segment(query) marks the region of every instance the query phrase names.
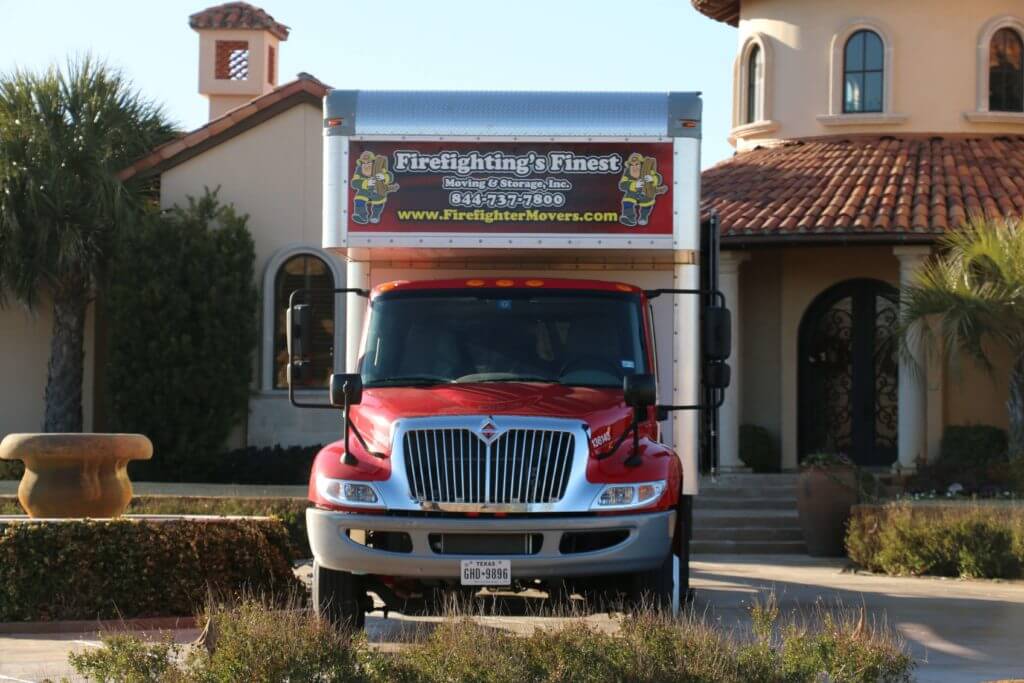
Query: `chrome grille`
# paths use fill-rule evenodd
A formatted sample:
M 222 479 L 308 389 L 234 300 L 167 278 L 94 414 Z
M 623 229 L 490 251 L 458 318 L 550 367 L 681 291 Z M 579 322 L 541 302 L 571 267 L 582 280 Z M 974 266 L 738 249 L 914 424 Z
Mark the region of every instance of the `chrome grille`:
M 470 429 L 448 428 L 410 430 L 404 434 L 403 449 L 406 473 L 412 497 L 419 502 L 462 504 L 529 504 L 558 502 L 564 496 L 571 472 L 575 441 L 573 433 L 558 430 L 508 429 L 489 444 Z

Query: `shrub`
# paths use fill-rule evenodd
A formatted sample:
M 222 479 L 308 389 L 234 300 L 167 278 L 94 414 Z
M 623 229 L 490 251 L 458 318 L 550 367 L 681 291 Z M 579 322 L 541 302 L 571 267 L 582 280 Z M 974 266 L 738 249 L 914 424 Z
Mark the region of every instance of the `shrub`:
M 275 519 L 231 519 L 113 520 L 29 521 L 0 525 L 0 621 L 35 621 L 183 615 L 192 614 L 210 594 L 231 596 L 246 591 L 286 596 L 301 589 L 289 563 L 290 546 L 285 527 Z
M 118 253 L 105 304 L 110 318 L 107 384 L 112 425 L 118 430 L 147 434 L 154 443 L 154 459 L 136 464 L 132 471 L 147 477 L 174 477 L 189 458 L 205 458 L 221 449 L 233 426 L 246 417 L 256 340 L 257 294 L 254 284 L 254 244 L 246 226 L 247 217 L 237 215 L 231 207 L 220 205 L 213 191 L 197 200 L 190 197 L 188 208 L 177 207 L 168 214 L 150 216 L 141 226 L 126 235 Z
M 971 425 L 963 426 L 952 425 L 945 427 L 940 444 L 939 463 L 973 467 L 982 467 L 994 463 L 1007 463 L 1007 435 L 1005 430 L 990 425 Z
M 177 661 L 167 655 L 168 644 L 118 636 L 105 639 L 102 648 L 70 658 L 79 674 L 112 681 L 335 681 L 446 683 L 453 681 L 513 683 L 528 681 L 669 683 L 675 681 L 769 681 L 908 682 L 915 665 L 902 644 L 887 631 L 846 615 L 827 612 L 819 615 L 817 628 L 778 623 L 778 610 L 768 610 L 754 616 L 764 624 L 751 642 L 697 618 L 676 620 L 661 614 L 644 613 L 624 618 L 612 634 L 577 618 L 523 637 L 481 624 L 462 614 L 421 632 L 411 644 L 390 655 L 369 647 L 365 638 L 336 632 L 306 612 L 269 611 L 251 600 L 235 607 L 218 606 L 208 610 L 207 649 L 170 647 Z
M 24 467 L 22 461 L 12 460 L 0 460 L 0 480 L 20 480 L 24 471 Z
M 278 519 L 285 527 L 290 543 L 289 559 L 294 560 L 312 557 L 306 529 L 305 509 L 311 505 L 307 499 L 298 498 L 199 497 L 159 496 L 142 496 L 133 498 L 126 512 L 131 515 L 138 514 L 229 516 L 243 516 L 272 517 Z M 0 497 L 0 515 L 18 515 L 24 512 L 15 497 Z
M 765 428 L 755 425 L 741 425 L 739 431 L 739 459 L 756 473 L 778 472 L 781 468 L 781 457 L 776 438 Z
M 1024 506 L 1008 503 L 995 503 L 988 505 L 962 504 L 920 504 L 898 503 L 881 506 L 863 505 L 853 508 L 846 539 L 847 554 L 855 564 L 871 571 L 900 575 L 922 575 L 957 576 L 967 578 L 1014 578 L 1020 576 L 1024 567 Z
M 188 482 L 267 485 L 304 485 L 308 483 L 313 460 L 320 449 L 320 445 L 308 446 L 297 446 L 249 447 L 201 456 L 197 454 L 181 461 L 174 473 L 174 481 Z M 134 461 L 129 466 L 132 476 L 139 480 L 149 472 L 137 473 L 136 466 L 145 467 L 145 462 Z

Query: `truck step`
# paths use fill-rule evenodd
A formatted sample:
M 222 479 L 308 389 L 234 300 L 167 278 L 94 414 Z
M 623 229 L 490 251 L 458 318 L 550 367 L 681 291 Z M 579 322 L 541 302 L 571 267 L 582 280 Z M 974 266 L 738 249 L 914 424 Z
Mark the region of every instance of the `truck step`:
M 806 554 L 806 547 L 803 541 L 694 541 L 691 546 L 691 553 L 696 555 L 717 554 Z
M 694 504 L 694 510 L 796 510 L 796 501 L 790 497 L 733 497 L 701 496 L 696 497 Z
M 780 486 L 776 485 L 761 487 L 731 486 L 702 486 L 695 500 L 700 501 L 707 499 L 728 499 L 726 500 L 753 498 L 768 498 L 796 500 L 796 486 Z
M 746 511 L 726 510 L 705 510 L 695 509 L 693 523 L 694 529 L 759 528 L 800 528 L 796 511 L 768 510 L 750 510 Z
M 758 526 L 730 527 L 714 528 L 696 526 L 693 531 L 693 541 L 803 541 L 802 531 L 797 527 L 780 527 Z

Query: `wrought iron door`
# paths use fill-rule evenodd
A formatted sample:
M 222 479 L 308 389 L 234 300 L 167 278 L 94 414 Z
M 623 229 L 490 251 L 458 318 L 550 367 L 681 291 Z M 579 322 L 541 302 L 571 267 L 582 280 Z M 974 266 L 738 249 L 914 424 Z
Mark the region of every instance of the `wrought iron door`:
M 886 466 L 895 461 L 897 454 L 897 403 L 898 351 L 895 333 L 898 320 L 897 291 L 888 284 L 875 280 L 859 279 L 845 282 L 826 290 L 809 307 L 799 327 L 799 453 L 801 458 L 815 452 L 844 453 L 861 466 Z

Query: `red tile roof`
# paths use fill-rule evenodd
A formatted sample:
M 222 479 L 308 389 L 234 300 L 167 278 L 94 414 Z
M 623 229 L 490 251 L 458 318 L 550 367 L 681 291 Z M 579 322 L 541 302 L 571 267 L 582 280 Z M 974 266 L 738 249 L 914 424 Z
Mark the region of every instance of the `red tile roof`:
M 208 8 L 189 16 L 189 23 L 190 27 L 197 30 L 204 29 L 259 29 L 268 31 L 280 40 L 287 40 L 290 28 L 278 22 L 270 15 L 262 9 L 243 2 L 230 2 Z
M 713 208 L 719 212 L 724 243 L 793 240 L 811 242 L 852 237 L 882 240 L 932 239 L 946 230 L 958 228 L 971 216 L 1024 215 L 1024 135 L 929 136 L 925 135 L 802 139 L 740 153 L 702 173 L 702 208 L 705 214 Z
M 299 73 L 298 78 L 244 104 L 207 123 L 203 126 L 176 139 L 157 147 L 151 152 L 120 172 L 119 177 L 124 180 L 140 174 L 160 173 L 214 146 L 223 142 L 284 111 L 304 102 L 319 107 L 329 87 L 309 74 Z
M 728 24 L 734 26 L 738 25 L 740 5 L 740 0 L 691 0 L 692 5 L 700 12 L 711 18 Z

